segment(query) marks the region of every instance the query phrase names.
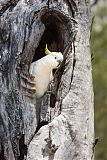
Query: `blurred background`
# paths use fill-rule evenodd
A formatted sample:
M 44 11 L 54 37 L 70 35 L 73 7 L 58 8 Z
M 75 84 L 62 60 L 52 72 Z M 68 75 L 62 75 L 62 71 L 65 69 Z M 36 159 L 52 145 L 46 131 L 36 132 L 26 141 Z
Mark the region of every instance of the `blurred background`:
M 92 63 L 93 67 L 93 81 L 94 85 L 95 103 L 95 137 L 99 137 L 99 141 L 95 148 L 95 160 L 107 160 L 107 0 L 99 0 L 92 8 L 92 15 L 95 16 L 94 19 L 92 27 L 91 42 L 91 51 L 93 54 L 94 59 L 93 59 Z

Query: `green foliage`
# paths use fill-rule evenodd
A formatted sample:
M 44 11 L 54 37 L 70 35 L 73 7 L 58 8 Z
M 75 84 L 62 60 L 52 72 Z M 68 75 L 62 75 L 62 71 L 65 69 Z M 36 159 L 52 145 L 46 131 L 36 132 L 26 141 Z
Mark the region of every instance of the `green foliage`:
M 91 48 L 95 58 L 93 62 L 93 80 L 94 84 L 95 102 L 95 131 L 96 137 L 99 137 L 99 142 L 96 147 L 96 152 L 95 159 L 98 160 L 107 160 L 107 4 L 105 3 L 104 5 L 100 6 L 97 7 L 95 13 L 94 11 L 95 16 L 95 20 L 93 26 L 92 35 Z

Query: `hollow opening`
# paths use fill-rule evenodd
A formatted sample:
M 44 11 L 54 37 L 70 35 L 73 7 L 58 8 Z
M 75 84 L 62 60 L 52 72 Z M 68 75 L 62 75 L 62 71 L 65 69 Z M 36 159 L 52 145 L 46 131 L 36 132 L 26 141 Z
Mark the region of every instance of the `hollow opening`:
M 42 36 L 38 46 L 35 51 L 35 54 L 32 61 L 33 62 L 43 57 L 44 55 L 45 57 L 45 48 L 46 44 L 48 45 L 48 49 L 51 51 L 59 51 L 63 53 L 64 49 L 64 24 L 61 22 L 59 20 L 56 15 L 52 14 L 54 15 L 48 13 L 48 14 L 42 16 L 41 19 L 41 20 L 44 24 L 46 28 L 44 32 L 43 36 Z

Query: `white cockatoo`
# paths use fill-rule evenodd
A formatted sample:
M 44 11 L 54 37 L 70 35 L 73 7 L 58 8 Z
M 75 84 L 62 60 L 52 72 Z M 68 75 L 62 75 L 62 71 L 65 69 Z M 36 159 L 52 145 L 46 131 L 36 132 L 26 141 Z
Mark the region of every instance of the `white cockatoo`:
M 38 98 L 42 97 L 47 90 L 50 82 L 51 82 L 53 78 L 52 74 L 52 70 L 58 67 L 59 63 L 63 61 L 63 56 L 61 52 L 50 52 L 47 47 L 47 45 L 46 43 L 45 54 L 47 55 L 38 60 L 30 64 L 29 73 L 31 77 L 32 75 L 33 79 L 33 80 L 35 84 L 37 98 Z

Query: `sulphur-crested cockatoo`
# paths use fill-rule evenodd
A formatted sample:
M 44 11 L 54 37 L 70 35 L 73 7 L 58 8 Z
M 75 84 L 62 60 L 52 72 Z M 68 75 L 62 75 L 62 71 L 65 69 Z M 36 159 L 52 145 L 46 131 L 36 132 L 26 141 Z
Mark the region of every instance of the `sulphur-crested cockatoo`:
M 63 61 L 63 56 L 61 52 L 50 52 L 47 47 L 47 45 L 46 43 L 45 54 L 47 55 L 38 60 L 30 64 L 29 73 L 31 77 L 32 75 L 33 79 L 33 80 L 35 84 L 37 98 L 38 98 L 44 95 L 45 92 L 47 91 L 49 83 L 52 81 L 52 70 L 56 68 L 59 64 L 59 63 Z

